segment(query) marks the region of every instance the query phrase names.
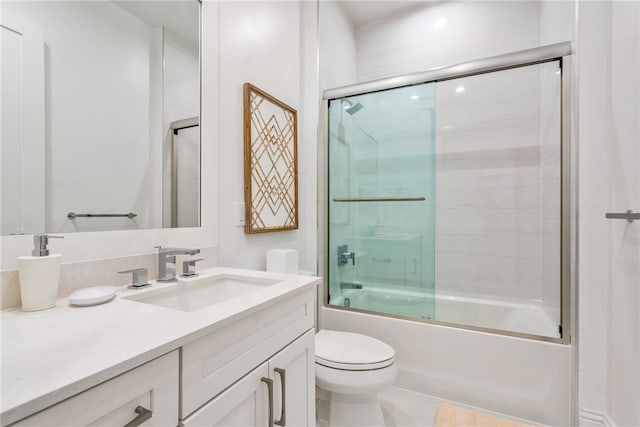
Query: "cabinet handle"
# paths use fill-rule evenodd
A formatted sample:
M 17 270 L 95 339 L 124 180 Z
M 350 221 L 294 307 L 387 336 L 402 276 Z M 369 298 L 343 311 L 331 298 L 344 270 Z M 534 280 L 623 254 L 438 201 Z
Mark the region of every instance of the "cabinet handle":
M 281 381 L 281 414 L 280 419 L 275 421 L 275 424 L 284 427 L 286 424 L 286 373 L 285 369 L 279 368 L 274 368 L 274 371 L 278 373 L 280 377 Z
M 152 411 L 145 408 L 141 406 L 137 406 L 134 411 L 139 415 L 123 427 L 136 427 L 142 424 L 146 421 L 152 418 Z
M 273 380 L 262 376 L 261 381 L 265 383 L 266 383 L 268 390 L 268 421 L 269 419 L 268 425 L 269 427 L 273 427 L 274 425 L 273 408 Z

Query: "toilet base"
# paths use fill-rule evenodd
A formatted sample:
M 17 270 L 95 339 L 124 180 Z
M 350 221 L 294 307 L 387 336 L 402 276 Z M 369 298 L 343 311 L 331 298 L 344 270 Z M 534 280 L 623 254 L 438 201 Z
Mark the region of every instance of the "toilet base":
M 329 409 L 328 423 L 329 427 L 384 427 L 385 425 L 383 414 L 380 402 L 376 394 L 361 394 L 357 395 L 336 393 L 317 388 L 318 392 L 318 398 L 324 400 L 328 403 Z

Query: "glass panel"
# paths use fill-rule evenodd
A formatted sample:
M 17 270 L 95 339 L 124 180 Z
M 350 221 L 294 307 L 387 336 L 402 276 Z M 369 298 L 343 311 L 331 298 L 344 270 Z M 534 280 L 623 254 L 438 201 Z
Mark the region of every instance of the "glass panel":
M 556 338 L 560 338 L 561 301 L 561 62 L 551 62 L 430 84 L 400 88 L 331 101 L 329 105 L 329 304 L 377 312 L 429 319 L 468 326 Z
M 437 83 L 436 190 L 437 240 L 436 253 L 437 320 L 553 337 L 559 337 L 561 289 L 560 250 L 561 188 L 560 63 L 556 61 Z
M 434 305 L 435 183 L 434 177 L 435 85 L 431 83 L 330 101 L 329 110 L 329 255 L 330 300 L 331 304 L 387 313 L 431 319 L 434 315 Z

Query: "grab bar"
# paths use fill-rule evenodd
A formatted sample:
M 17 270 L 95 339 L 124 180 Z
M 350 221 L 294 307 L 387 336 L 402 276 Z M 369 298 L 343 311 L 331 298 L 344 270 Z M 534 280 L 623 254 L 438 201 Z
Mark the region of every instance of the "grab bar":
M 79 214 L 72 212 L 67 213 L 67 218 L 72 220 L 79 217 L 87 217 L 91 218 L 96 217 L 126 217 L 130 219 L 137 217 L 137 214 L 130 212 L 126 214 Z
M 386 202 L 409 201 L 423 201 L 427 199 L 423 196 L 417 196 L 413 197 L 373 197 L 351 198 L 333 198 L 333 202 Z
M 629 210 L 625 211 L 627 212 L 621 213 L 607 213 L 605 214 L 605 218 L 610 219 L 624 219 L 628 221 L 628 222 L 632 222 L 635 220 L 640 220 L 640 213 L 633 213 L 633 211 Z

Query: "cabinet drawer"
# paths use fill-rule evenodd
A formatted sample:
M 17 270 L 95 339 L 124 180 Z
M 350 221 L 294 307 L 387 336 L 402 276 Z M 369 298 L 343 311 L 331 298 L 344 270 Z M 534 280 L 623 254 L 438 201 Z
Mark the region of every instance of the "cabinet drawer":
M 178 351 L 176 350 L 141 366 L 83 392 L 27 418 L 17 422 L 12 426 L 110 426 L 125 425 L 140 416 L 135 410 L 139 406 L 151 411 L 151 417 L 141 425 L 148 426 L 159 426 L 178 425 Z
M 191 413 L 238 380 L 250 370 L 259 365 L 306 331 L 314 326 L 315 310 L 315 290 L 309 290 L 254 313 L 234 323 L 182 347 L 181 404 L 180 418 L 184 419 Z

